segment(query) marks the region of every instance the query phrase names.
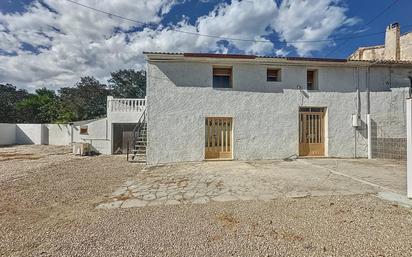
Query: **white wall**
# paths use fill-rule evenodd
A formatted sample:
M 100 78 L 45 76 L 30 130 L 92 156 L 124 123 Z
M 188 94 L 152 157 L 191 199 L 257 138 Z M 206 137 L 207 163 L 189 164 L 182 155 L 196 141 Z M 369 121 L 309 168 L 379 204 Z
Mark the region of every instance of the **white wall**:
M 81 125 L 73 125 L 73 142 L 86 142 L 92 144 L 93 150 L 99 152 L 103 154 L 111 154 L 111 144 L 109 130 L 109 124 L 107 118 L 97 120 Z M 80 126 L 88 126 L 88 134 L 80 134 Z
M 48 144 L 51 145 L 69 145 L 71 142 L 71 126 L 68 124 L 46 124 L 46 127 L 48 131 Z
M 41 144 L 45 142 L 46 141 L 42 138 L 46 135 L 44 135 L 44 130 L 45 128 L 43 124 L 17 124 L 16 133 L 16 144 Z
M 92 121 L 77 122 L 73 126 L 73 135 L 71 134 L 72 126 L 68 124 L 0 124 L 0 145 L 25 144 L 39 144 L 62 145 L 69 145 L 73 142 L 86 142 L 91 144 L 94 151 L 104 154 L 111 154 L 111 144 L 109 130 L 109 125 L 106 118 Z M 80 135 L 80 126 L 88 126 L 88 134 Z
M 12 124 L 0 123 L 0 145 L 12 145 L 16 143 L 16 124 Z
M 147 158 L 149 164 L 185 161 L 199 161 L 204 159 L 205 118 L 209 116 L 222 116 L 233 117 L 234 123 L 233 143 L 234 159 L 244 160 L 251 159 L 273 159 L 284 158 L 298 153 L 298 111 L 301 106 L 327 108 L 327 143 L 328 157 L 354 157 L 355 149 L 358 157 L 367 155 L 366 130 L 355 130 L 352 126 L 352 114 L 357 113 L 357 95 L 356 91 L 357 77 L 356 69 L 349 67 L 321 67 L 301 65 L 282 66 L 282 82 L 266 82 L 266 69 L 271 65 L 227 63 L 233 67 L 233 89 L 212 89 L 212 71 L 213 63 L 189 62 L 158 62 L 148 63 L 148 86 L 147 90 L 148 104 L 148 145 Z M 403 106 L 404 91 L 392 90 L 391 85 L 407 86 L 405 78 L 412 69 L 397 69 L 394 73 L 385 68 L 372 71 L 371 86 L 376 98 L 371 99 L 371 112 L 384 112 L 389 105 L 398 110 Z M 318 68 L 319 90 L 315 91 L 297 90 L 297 86 L 306 87 L 306 72 L 308 68 Z M 361 93 L 361 112 L 364 123 L 366 119 L 366 68 L 360 68 L 359 81 Z M 392 85 L 386 82 L 392 80 Z

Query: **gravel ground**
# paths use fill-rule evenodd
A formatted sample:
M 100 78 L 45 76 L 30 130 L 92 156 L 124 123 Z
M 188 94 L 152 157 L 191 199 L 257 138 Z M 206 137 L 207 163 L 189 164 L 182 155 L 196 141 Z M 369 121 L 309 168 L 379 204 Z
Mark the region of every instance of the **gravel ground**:
M 381 200 L 372 195 L 312 197 L 298 199 L 280 198 L 273 201 L 211 202 L 207 204 L 145 207 L 146 208 L 103 210 L 94 208 L 101 202 L 107 199 L 118 186 L 135 175 L 142 166 L 126 163 L 123 156 L 75 157 L 68 154 L 48 155 L 43 148 L 35 148 L 46 157 L 29 160 L 0 160 L 0 218 L 0 256 L 217 256 L 409 256 L 412 251 L 412 215 L 410 210 Z M 19 152 L 19 148 L 7 148 Z M 58 152 L 49 147 L 51 153 Z

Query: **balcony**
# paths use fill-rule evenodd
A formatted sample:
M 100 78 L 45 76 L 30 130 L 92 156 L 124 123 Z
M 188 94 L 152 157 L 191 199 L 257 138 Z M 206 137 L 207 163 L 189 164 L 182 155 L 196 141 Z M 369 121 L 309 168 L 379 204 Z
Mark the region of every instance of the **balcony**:
M 110 96 L 107 99 L 107 116 L 110 123 L 136 123 L 139 119 L 141 115 L 146 108 L 146 98 L 141 99 L 133 98 L 134 99 L 128 98 L 114 98 Z

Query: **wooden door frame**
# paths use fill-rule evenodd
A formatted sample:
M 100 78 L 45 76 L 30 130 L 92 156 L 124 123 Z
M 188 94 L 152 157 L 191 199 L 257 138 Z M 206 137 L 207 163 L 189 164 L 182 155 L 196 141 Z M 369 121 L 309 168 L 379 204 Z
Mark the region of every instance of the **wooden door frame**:
M 230 142 L 231 152 L 231 156 L 228 158 L 206 158 L 206 154 L 205 139 L 206 127 L 204 127 L 203 134 L 203 159 L 206 161 L 218 161 L 233 160 L 234 152 L 234 139 L 233 141 L 234 135 L 234 117 L 229 115 L 212 115 L 210 116 L 205 116 L 203 120 L 203 123 L 204 125 L 208 118 L 222 118 L 231 119 Z
M 320 157 L 320 158 L 329 156 L 329 152 L 328 127 L 328 113 L 329 111 L 327 107 L 323 106 L 300 106 L 298 107 L 297 118 L 297 143 L 296 147 L 297 151 L 297 156 L 302 157 L 310 157 L 314 158 L 316 157 Z M 320 156 L 301 156 L 300 153 L 300 119 L 301 109 L 304 108 L 319 108 L 323 109 L 323 129 L 324 151 L 324 155 Z M 304 112 L 306 111 L 301 111 Z

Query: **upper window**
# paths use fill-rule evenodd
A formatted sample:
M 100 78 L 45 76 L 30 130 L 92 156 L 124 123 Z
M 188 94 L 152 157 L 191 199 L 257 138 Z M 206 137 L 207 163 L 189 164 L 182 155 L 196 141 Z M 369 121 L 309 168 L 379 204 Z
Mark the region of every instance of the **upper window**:
M 308 70 L 307 73 L 307 90 L 316 90 L 318 89 L 317 76 L 317 70 Z
M 213 87 L 216 88 L 231 88 L 232 86 L 232 68 L 213 68 Z
M 270 82 L 280 82 L 281 80 L 281 69 L 276 69 L 271 68 L 267 69 L 267 81 Z

